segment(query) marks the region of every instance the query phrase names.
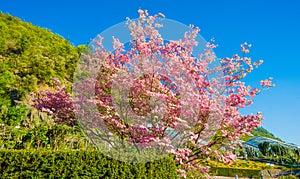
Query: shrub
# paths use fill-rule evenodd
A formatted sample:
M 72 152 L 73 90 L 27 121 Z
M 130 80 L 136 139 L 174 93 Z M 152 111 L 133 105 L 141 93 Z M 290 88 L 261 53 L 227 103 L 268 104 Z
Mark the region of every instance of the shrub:
M 100 151 L 82 151 L 80 150 L 76 151 L 72 150 L 60 151 L 34 150 L 0 150 L 0 178 L 177 178 L 177 173 L 175 163 L 171 157 L 167 157 L 153 162 L 145 163 L 132 163 L 121 162 L 103 155 Z

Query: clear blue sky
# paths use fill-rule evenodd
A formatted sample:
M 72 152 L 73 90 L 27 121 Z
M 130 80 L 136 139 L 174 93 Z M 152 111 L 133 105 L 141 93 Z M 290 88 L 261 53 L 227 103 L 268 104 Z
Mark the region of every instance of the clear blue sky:
M 137 18 L 137 8 L 148 9 L 151 15 L 160 12 L 165 14 L 167 18 L 176 20 L 186 24 L 194 24 L 202 29 L 200 33 L 206 40 L 214 37 L 219 45 L 216 51 L 218 57 L 230 56 L 235 53 L 239 52 L 239 45 L 245 41 L 252 43 L 253 47 L 250 54 L 253 59 L 258 59 L 263 58 L 265 62 L 262 66 L 251 74 L 247 80 L 251 85 L 258 85 L 257 80 L 272 77 L 277 86 L 260 94 L 255 100 L 255 104 L 245 111 L 251 112 L 262 111 L 265 117 L 263 122 L 263 126 L 276 135 L 286 141 L 300 145 L 300 122 L 299 118 L 300 106 L 300 77 L 299 73 L 300 63 L 300 22 L 300 0 L 226 0 L 148 0 L 111 0 L 107 1 L 101 0 L 70 1 L 66 0 L 0 0 L 0 10 L 39 26 L 45 27 L 58 34 L 70 40 L 74 45 L 85 44 L 105 29 L 120 22 L 124 21 L 126 17 Z

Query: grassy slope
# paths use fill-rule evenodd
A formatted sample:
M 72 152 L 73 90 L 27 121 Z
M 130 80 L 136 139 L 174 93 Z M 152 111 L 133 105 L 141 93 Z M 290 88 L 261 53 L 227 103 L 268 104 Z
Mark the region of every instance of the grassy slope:
M 241 140 L 246 141 L 252 138 L 253 137 L 258 136 L 265 137 L 277 140 L 283 142 L 284 142 L 284 141 L 277 137 L 275 137 L 275 135 L 271 133 L 266 129 L 262 127 L 260 127 L 251 132 L 253 136 L 245 136 L 241 138 Z
M 49 83 L 53 77 L 64 79 L 71 81 L 73 76 L 74 69 L 79 57 L 78 49 L 75 47 L 62 37 L 53 33 L 49 30 L 35 26 L 30 23 L 24 22 L 17 18 L 7 14 L 0 13 L 0 71 L 2 75 L 5 72 L 12 73 L 15 83 L 10 86 L 10 89 L 16 89 L 20 95 L 26 92 L 34 90 L 37 85 Z
M 11 118 L 11 114 L 19 113 L 15 107 L 18 101 L 23 103 L 29 92 L 35 92 L 41 87 L 46 87 L 52 83 L 51 79 L 55 77 L 60 79 L 70 85 L 72 80 L 75 67 L 79 57 L 80 48 L 75 47 L 62 37 L 53 33 L 49 30 L 32 25 L 8 14 L 4 14 L 0 12 L 0 122 L 9 120 Z

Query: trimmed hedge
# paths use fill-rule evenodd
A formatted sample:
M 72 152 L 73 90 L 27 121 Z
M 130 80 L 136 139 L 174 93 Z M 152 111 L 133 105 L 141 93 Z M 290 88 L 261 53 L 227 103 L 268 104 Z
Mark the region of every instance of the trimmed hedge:
M 100 151 L 76 151 L 72 150 L 64 151 L 29 150 L 28 150 L 0 150 L 0 178 L 177 178 L 177 173 L 175 163 L 171 157 L 167 157 L 153 162 L 143 163 L 131 163 L 121 162 L 103 155 Z
M 235 175 L 238 175 L 240 177 L 259 178 L 260 178 L 260 170 L 243 169 L 231 168 L 224 168 L 212 167 L 210 170 L 211 175 L 216 176 L 222 176 L 231 177 L 235 177 Z

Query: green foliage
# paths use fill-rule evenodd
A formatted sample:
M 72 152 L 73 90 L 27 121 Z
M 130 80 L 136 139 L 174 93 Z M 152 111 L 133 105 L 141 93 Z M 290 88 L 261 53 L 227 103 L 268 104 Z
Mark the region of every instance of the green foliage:
M 240 177 L 258 178 L 260 177 L 260 170 L 241 169 L 229 168 L 222 168 L 212 167 L 210 171 L 211 175 L 216 176 L 234 177 L 237 175 Z
M 279 138 L 275 137 L 274 135 L 264 128 L 262 127 L 258 127 L 258 128 L 252 131 L 251 134 L 254 136 L 258 136 L 270 138 L 276 140 L 283 142 L 285 142 Z M 241 140 L 246 141 L 247 141 L 253 137 L 250 136 L 243 136 L 241 139 Z
M 254 136 L 258 136 L 265 137 L 277 140 L 283 142 L 280 138 L 275 137 L 274 135 L 264 128 L 262 127 L 258 127 L 257 129 L 251 132 Z
M 34 91 L 38 84 L 48 84 L 52 78 L 55 77 L 69 81 L 72 81 L 76 63 L 79 58 L 79 53 L 85 47 L 81 45 L 78 49 L 73 46 L 66 40 L 60 36 L 52 33 L 51 31 L 38 27 L 6 14 L 0 13 L 0 64 L 1 62 L 0 71 L 1 74 L 0 79 L 0 84 L 1 88 L 4 86 L 10 85 L 10 89 L 17 89 L 18 97 L 21 98 L 30 91 Z M 3 83 L 3 78 L 8 75 L 11 80 L 7 80 Z
M 270 143 L 268 142 L 262 142 L 264 143 L 259 143 L 258 146 L 259 149 L 264 156 L 269 156 L 271 152 L 270 151 Z
M 36 76 L 39 82 L 48 82 L 53 77 L 66 78 L 71 81 L 74 70 L 79 57 L 79 51 L 85 47 L 80 46 L 79 50 L 71 45 L 67 40 L 58 35 L 54 34 L 50 31 L 33 25 L 29 23 L 24 22 L 17 18 L 4 14 L 0 13 L 0 40 L 1 44 L 0 49 L 0 53 L 2 62 L 2 66 L 5 66 L 11 69 L 14 73 L 22 78 L 28 76 Z
M 146 163 L 134 163 L 132 164 L 118 161 L 103 155 L 100 151 L 76 151 L 72 150 L 64 151 L 29 150 L 28 150 L 0 150 L 0 178 L 125 178 L 177 178 L 177 173 L 175 164 L 171 156 L 157 161 Z
M 299 179 L 299 177 L 291 175 L 287 176 L 282 176 L 278 178 L 280 179 Z
M 300 161 L 299 154 L 299 149 L 294 149 L 286 147 L 281 145 L 275 144 L 271 144 L 268 142 L 264 142 L 258 144 L 259 149 L 262 154 L 261 158 L 268 159 L 269 161 L 278 162 L 276 163 L 286 164 L 295 165 L 299 164 L 299 159 Z
M 21 122 L 25 120 L 27 116 L 28 112 L 29 114 L 29 109 L 23 104 L 19 104 L 21 105 L 16 105 L 8 108 L 7 112 L 6 113 L 4 117 L 3 115 L 3 123 L 12 126 L 17 126 L 21 124 Z
M 54 150 L 65 149 L 85 149 L 92 148 L 88 143 L 78 127 L 71 127 L 63 125 L 52 125 L 40 124 L 42 125 L 37 125 L 32 128 L 26 128 L 20 127 L 20 128 L 5 126 L 0 127 L 1 132 L 0 139 L 0 146 L 6 149 L 50 149 Z
M 15 101 L 22 101 L 29 92 L 33 92 L 37 89 L 39 85 L 50 84 L 52 78 L 56 77 L 70 84 L 73 78 L 73 74 L 79 57 L 79 53 L 86 47 L 82 45 L 77 48 L 73 46 L 66 40 L 60 36 L 52 33 L 51 31 L 35 26 L 30 23 L 24 22 L 17 18 L 0 12 L 0 122 L 4 120 L 3 117 L 8 115 L 10 109 L 15 110 L 9 107 L 16 106 Z
M 2 73 L 0 73 L 0 109 L 0 122 L 6 114 L 8 110 L 8 109 L 11 105 L 11 98 L 12 86 L 14 83 L 14 76 L 12 72 L 6 71 Z

